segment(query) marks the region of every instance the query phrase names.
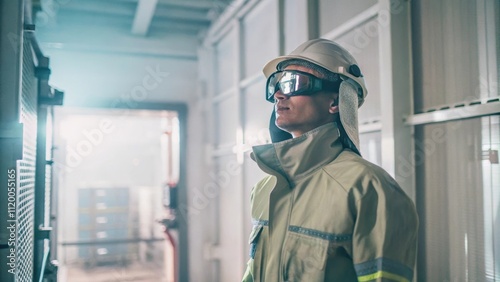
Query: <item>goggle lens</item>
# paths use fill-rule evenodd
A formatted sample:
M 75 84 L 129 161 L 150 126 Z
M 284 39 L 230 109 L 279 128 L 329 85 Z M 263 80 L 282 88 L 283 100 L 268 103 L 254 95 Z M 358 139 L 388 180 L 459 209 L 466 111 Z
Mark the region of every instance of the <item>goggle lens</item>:
M 281 89 L 281 93 L 288 96 L 311 95 L 318 91 L 330 86 L 332 82 L 320 79 L 308 73 L 292 70 L 278 71 L 268 77 L 266 89 L 266 100 L 274 103 L 274 94 Z

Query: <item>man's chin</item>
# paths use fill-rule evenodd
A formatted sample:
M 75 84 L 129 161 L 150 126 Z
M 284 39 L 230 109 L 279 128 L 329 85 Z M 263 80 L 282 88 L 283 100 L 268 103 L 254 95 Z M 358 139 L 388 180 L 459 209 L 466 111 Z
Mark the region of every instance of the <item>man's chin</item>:
M 290 131 L 290 126 L 285 123 L 282 123 L 276 122 L 276 125 L 278 129 L 288 132 L 290 132 L 289 129 Z

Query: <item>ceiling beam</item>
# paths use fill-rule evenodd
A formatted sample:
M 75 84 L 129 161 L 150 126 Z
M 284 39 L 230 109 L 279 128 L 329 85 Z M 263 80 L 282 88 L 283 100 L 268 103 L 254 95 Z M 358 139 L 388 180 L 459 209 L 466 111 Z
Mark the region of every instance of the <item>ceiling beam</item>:
M 197 9 L 208 10 L 213 8 L 214 6 L 214 2 L 204 1 L 184 0 L 159 0 L 159 4 L 163 6 L 167 6 L 181 8 Z
M 137 4 L 124 2 L 116 2 L 103 1 L 88 0 L 84 1 L 65 1 L 68 3 L 62 4 L 52 9 L 56 10 L 54 11 L 68 12 L 89 13 L 102 15 L 107 14 L 111 16 L 122 16 L 133 17 L 136 10 Z
M 102 53 L 118 55 L 137 56 L 159 57 L 181 60 L 197 61 L 197 56 L 196 52 L 163 49 L 159 50 L 154 48 L 146 49 L 142 47 L 134 46 L 119 46 L 101 45 L 82 43 L 65 43 L 45 42 L 40 44 L 43 50 L 49 49 L 66 50 L 66 51 L 90 53 Z
M 145 36 L 146 35 L 151 24 L 152 19 L 154 15 L 158 1 L 159 0 L 139 0 L 132 27 L 132 32 L 133 34 Z
M 206 11 L 198 10 L 193 10 L 174 8 L 167 8 L 162 6 L 158 6 L 156 10 L 155 21 L 161 19 L 180 20 L 185 22 L 190 21 L 197 23 L 206 24 L 207 26 L 211 22 L 208 16 Z
M 151 33 L 154 29 L 155 32 L 162 31 L 182 31 L 195 33 L 199 31 L 204 28 L 208 28 L 208 25 L 200 22 L 190 21 L 185 21 L 181 19 L 176 20 L 172 19 L 162 19 L 157 21 L 155 20 L 152 24 L 150 28 Z

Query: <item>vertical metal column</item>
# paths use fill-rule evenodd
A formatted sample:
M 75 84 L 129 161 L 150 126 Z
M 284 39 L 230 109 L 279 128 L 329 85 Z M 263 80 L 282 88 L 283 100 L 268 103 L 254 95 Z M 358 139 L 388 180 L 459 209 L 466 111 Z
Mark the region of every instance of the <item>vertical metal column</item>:
M 34 281 L 40 281 L 44 278 L 44 274 L 48 268 L 52 269 L 52 276 L 55 276 L 55 268 L 49 263 L 49 255 L 51 251 L 49 242 L 52 238 L 50 222 L 51 210 L 51 197 L 52 191 L 51 187 L 52 179 L 50 165 L 47 161 L 47 120 L 53 105 L 62 105 L 63 93 L 59 91 L 51 89 L 48 82 L 50 76 L 49 59 L 43 55 L 35 39 L 31 40 L 36 56 L 37 65 L 35 69 L 35 74 L 38 80 L 37 94 L 38 98 L 37 117 L 38 121 L 37 146 L 36 153 L 37 157 L 36 164 L 36 173 L 34 207 L 35 205 L 34 216 Z
M 240 81 L 243 79 L 244 73 L 244 38 L 242 18 L 238 18 L 234 21 L 235 37 L 235 44 L 236 54 L 234 79 L 234 83 L 236 86 L 236 102 L 238 110 L 238 118 L 239 128 L 237 134 L 236 146 L 244 146 L 246 134 L 245 119 L 245 100 L 243 96 L 243 91 L 240 85 Z M 242 277 L 245 271 L 247 258 L 245 254 L 245 250 L 246 234 L 244 234 L 246 221 L 245 214 L 241 208 L 239 211 L 241 220 L 240 225 L 236 229 L 238 232 L 237 237 L 240 238 L 241 242 L 236 242 L 239 246 L 238 251 L 241 255 L 241 259 L 240 268 L 236 270 L 238 271 Z M 240 207 L 244 207 L 244 201 L 247 199 L 243 189 L 245 184 L 244 171 L 244 155 L 243 151 L 236 152 L 236 157 L 241 173 L 236 176 L 239 187 L 238 188 L 239 194 L 237 199 L 235 199 L 236 205 Z
M 36 173 L 34 203 L 35 207 L 34 212 L 34 232 L 35 236 L 34 240 L 33 261 L 33 277 L 34 281 L 39 281 L 42 276 L 43 278 L 43 271 L 42 267 L 44 258 L 44 252 L 46 251 L 44 247 L 44 239 L 48 239 L 48 233 L 41 234 L 42 229 L 44 226 L 44 213 L 45 215 L 44 202 L 46 189 L 45 188 L 46 162 L 45 158 L 46 154 L 46 132 L 47 108 L 43 107 L 38 109 L 38 122 L 37 145 L 36 156 L 37 154 L 36 169 Z
M 308 39 L 315 39 L 320 37 L 319 22 L 319 1 L 317 0 L 307 0 L 307 11 L 308 21 L 307 25 L 308 31 Z
M 411 45 L 410 5 L 408 1 L 392 0 L 379 0 L 380 13 L 386 13 L 378 17 L 387 16 L 389 24 L 380 26 L 379 35 L 380 65 L 381 120 L 382 126 L 382 165 L 397 181 L 411 198 L 415 201 L 415 168 L 411 167 L 411 171 L 401 165 L 401 160 L 412 156 L 414 142 L 412 136 L 413 128 L 404 124 L 404 116 L 412 112 L 413 101 Z
M 179 130 L 180 147 L 179 160 L 179 177 L 177 190 L 179 203 L 188 204 L 187 194 L 186 171 L 186 161 L 187 157 L 186 144 L 188 143 L 187 138 L 187 125 L 188 127 L 187 119 L 188 111 L 187 107 L 183 106 L 178 108 Z M 178 249 L 183 250 L 178 253 L 179 267 L 178 272 L 179 270 L 178 282 L 186 282 L 190 281 L 189 276 L 189 246 L 188 242 L 189 234 L 187 219 L 179 217 L 179 233 Z

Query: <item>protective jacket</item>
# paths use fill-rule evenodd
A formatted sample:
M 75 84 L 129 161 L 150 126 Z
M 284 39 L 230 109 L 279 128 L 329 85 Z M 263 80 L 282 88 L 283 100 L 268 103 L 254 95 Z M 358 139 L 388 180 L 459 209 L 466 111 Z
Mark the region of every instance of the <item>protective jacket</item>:
M 294 281 L 308 282 L 325 281 L 412 281 L 415 264 L 418 220 L 414 204 L 389 174 L 379 167 L 363 159 L 358 155 L 343 147 L 339 139 L 339 130 L 334 122 L 319 127 L 299 137 L 277 143 L 253 147 L 252 157 L 263 171 L 269 175 L 256 184 L 251 193 L 251 212 L 253 220 L 253 228 L 249 239 L 250 257 L 243 281 L 264 281 L 271 282 Z

